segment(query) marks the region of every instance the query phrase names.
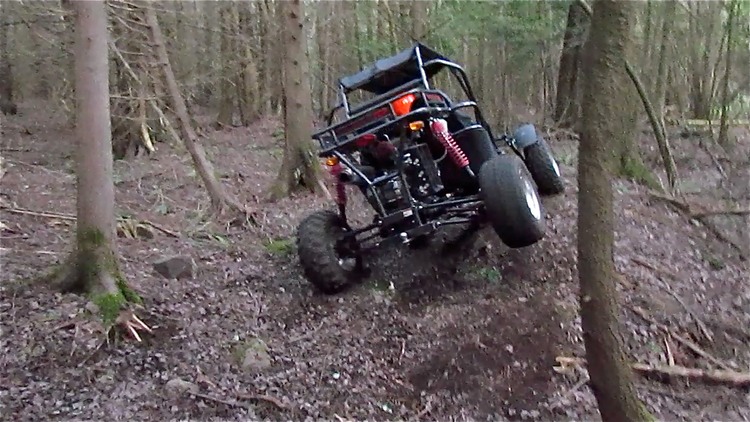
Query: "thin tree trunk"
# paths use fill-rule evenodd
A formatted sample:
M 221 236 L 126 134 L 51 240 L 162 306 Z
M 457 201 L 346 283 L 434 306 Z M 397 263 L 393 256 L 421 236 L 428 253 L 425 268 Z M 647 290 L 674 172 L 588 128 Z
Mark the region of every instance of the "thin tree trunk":
M 722 89 L 722 100 L 721 109 L 720 128 L 719 132 L 718 143 L 725 148 L 729 146 L 728 127 L 728 123 L 729 91 L 729 83 L 731 75 L 733 44 L 733 30 L 734 22 L 737 11 L 738 5 L 736 1 L 732 0 L 728 5 L 728 9 L 726 45 L 726 56 L 725 71 Z
M 140 301 L 139 297 L 128 287 L 120 273 L 118 256 L 115 243 L 115 198 L 112 171 L 113 166 L 109 96 L 109 74 L 107 10 L 105 1 L 78 1 L 71 2 L 76 15 L 75 52 L 76 133 L 78 142 L 76 157 L 77 187 L 77 209 L 76 248 L 66 261 L 62 269 L 56 273 L 53 283 L 63 291 L 89 293 L 106 323 L 114 323 L 121 309 L 127 301 Z
M 145 6 L 146 22 L 150 29 L 155 50 L 160 64 L 163 68 L 168 90 L 172 100 L 172 104 L 180 123 L 183 141 L 206 188 L 210 198 L 213 209 L 220 213 L 228 207 L 237 211 L 244 212 L 244 207 L 226 192 L 216 176 L 212 165 L 208 160 L 195 132 L 183 97 L 179 90 L 176 79 L 171 66 L 156 12 L 153 8 Z
M 588 56 L 584 86 L 583 128 L 579 145 L 578 244 L 578 259 L 581 315 L 589 374 L 594 394 L 597 400 L 602 421 L 644 421 L 653 419 L 639 399 L 633 386 L 631 370 L 626 362 L 620 338 L 613 257 L 614 223 L 612 182 L 613 158 L 611 151 L 623 135 L 616 119 L 621 107 L 618 92 L 624 89 L 613 84 L 613 80 L 625 81 L 620 62 L 627 53 L 631 40 L 633 7 L 631 2 L 600 0 L 595 3 L 589 42 L 586 48 Z
M 662 36 L 660 48 L 658 66 L 657 70 L 654 93 L 655 111 L 661 116 L 663 116 L 669 65 L 668 65 L 671 60 L 670 47 L 670 41 L 676 6 L 676 0 L 667 0 L 664 5 L 664 9 L 662 27 Z
M 10 5 L 0 2 L 0 25 L 3 25 L 0 28 L 0 113 L 9 114 L 17 114 L 17 106 L 15 103 L 13 93 L 13 77 L 10 56 L 9 35 L 11 26 L 9 16 Z
M 310 83 L 309 78 L 309 65 L 305 47 L 306 39 L 304 28 L 304 10 L 300 0 L 288 0 L 283 2 L 281 17 L 284 23 L 284 44 L 286 48 L 283 55 L 284 71 L 283 83 L 284 93 L 285 151 L 282 165 L 270 193 L 270 200 L 276 200 L 287 196 L 299 187 L 305 187 L 312 192 L 316 192 L 322 186 L 320 176 L 320 165 L 312 149 L 312 145 L 309 141 L 313 121 Z
M 252 28 L 250 21 L 252 14 L 250 8 L 254 6 L 252 2 L 242 3 L 243 10 L 237 10 L 238 24 L 237 37 L 234 43 L 236 51 L 241 55 L 240 66 L 240 70 L 237 75 L 238 95 L 238 102 L 241 117 L 241 121 L 244 126 L 248 126 L 258 117 L 257 104 L 257 80 L 258 76 L 252 51 L 249 41 L 252 37 Z M 237 3 L 233 6 L 237 7 Z
M 569 7 L 566 28 L 563 43 L 563 48 L 560 58 L 555 108 L 553 118 L 560 126 L 574 126 L 578 114 L 577 105 L 578 87 L 577 80 L 579 65 L 581 58 L 581 48 L 588 25 L 588 20 L 585 13 L 580 4 L 573 2 Z
M 234 62 L 233 57 L 235 53 L 232 49 L 232 42 L 234 27 L 232 7 L 235 3 L 220 3 L 220 28 L 222 28 L 220 48 L 221 52 L 220 92 L 219 105 L 219 112 L 216 122 L 219 127 L 225 127 L 232 126 L 235 106 L 234 105 L 234 98 L 235 88 L 232 84 Z
M 410 15 L 411 13 L 412 39 L 416 41 L 420 41 L 425 42 L 424 37 L 426 36 L 427 20 L 427 6 L 429 2 L 422 0 L 411 0 L 411 8 Z

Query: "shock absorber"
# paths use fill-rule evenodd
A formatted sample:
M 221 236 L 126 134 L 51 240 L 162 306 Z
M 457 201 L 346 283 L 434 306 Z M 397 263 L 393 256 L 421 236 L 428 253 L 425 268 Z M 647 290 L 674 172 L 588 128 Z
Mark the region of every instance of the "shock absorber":
M 346 209 L 347 199 L 345 183 L 341 180 L 340 176 L 343 170 L 343 168 L 340 162 L 336 162 L 330 169 L 330 172 L 334 179 L 335 183 L 336 195 L 335 200 L 338 206 L 341 217 L 346 223 Z
M 451 158 L 458 167 L 464 169 L 473 177 L 476 177 L 469 165 L 469 160 L 465 153 L 455 141 L 448 129 L 447 120 L 440 118 L 430 120 L 430 129 L 432 133 L 444 147 Z

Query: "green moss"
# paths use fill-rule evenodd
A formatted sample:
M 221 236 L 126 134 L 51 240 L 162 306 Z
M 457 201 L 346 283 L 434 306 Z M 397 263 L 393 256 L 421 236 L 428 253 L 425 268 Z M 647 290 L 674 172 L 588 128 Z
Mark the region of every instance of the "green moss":
M 127 302 L 142 304 L 142 299 L 134 290 L 129 287 L 121 273 L 115 256 L 111 251 L 103 250 L 102 246 L 106 245 L 106 238 L 100 230 L 83 228 L 77 234 L 79 249 L 78 253 L 77 268 L 81 278 L 86 282 L 89 291 L 94 290 L 90 284 L 104 273 L 114 277 L 118 291 L 113 293 L 96 294 L 91 300 L 96 304 L 105 323 L 110 324 L 114 321 L 122 308 Z
M 476 275 L 481 279 L 488 282 L 493 283 L 497 282 L 502 280 L 502 275 L 500 271 L 494 267 L 483 267 L 478 269 Z
M 79 246 L 84 246 L 86 247 L 91 246 L 92 248 L 101 246 L 105 244 L 106 240 L 104 234 L 99 230 L 95 228 L 90 228 L 82 227 L 77 232 L 77 238 Z
M 650 169 L 648 169 L 642 161 L 635 159 L 625 159 L 621 161 L 620 171 L 620 175 L 653 189 L 661 190 L 661 186 L 656 179 Z
M 118 274 L 116 280 L 117 286 L 121 294 L 122 294 L 126 301 L 133 303 L 142 304 L 143 302 L 142 298 L 131 288 L 127 284 L 121 274 Z
M 274 239 L 266 242 L 265 246 L 268 252 L 272 253 L 271 254 L 284 257 L 292 254 L 294 250 L 294 240 L 287 238 L 285 239 Z
M 105 324 L 109 325 L 114 323 L 120 311 L 127 301 L 125 297 L 121 292 L 100 294 L 92 298 L 92 300 L 99 310 L 99 312 Z
M 704 259 L 709 265 L 712 270 L 717 271 L 722 270 L 725 266 L 723 261 L 717 257 L 713 255 L 708 253 L 704 253 L 703 256 Z

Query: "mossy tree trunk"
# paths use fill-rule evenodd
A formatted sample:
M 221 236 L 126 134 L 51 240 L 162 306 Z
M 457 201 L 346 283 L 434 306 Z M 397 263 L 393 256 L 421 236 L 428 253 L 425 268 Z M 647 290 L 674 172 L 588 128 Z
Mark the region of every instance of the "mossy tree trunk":
M 291 192 L 300 187 L 304 187 L 313 192 L 317 191 L 321 185 L 320 174 L 320 165 L 314 153 L 310 139 L 313 128 L 312 124 L 313 120 L 311 91 L 308 74 L 309 67 L 305 44 L 306 40 L 304 28 L 304 11 L 300 0 L 283 1 L 284 41 L 285 49 L 283 57 L 284 71 L 283 84 L 284 98 L 285 149 L 282 165 L 270 193 L 270 199 L 275 200 L 288 196 Z
M 581 315 L 589 374 L 593 391 L 597 400 L 602 419 L 606 421 L 641 421 L 653 419 L 637 397 L 632 381 L 632 375 L 622 349 L 617 306 L 613 257 L 614 225 L 612 180 L 614 167 L 612 151 L 617 144 L 623 142 L 623 127 L 618 117 L 622 112 L 621 99 L 617 87 L 627 83 L 624 78 L 622 60 L 631 43 L 632 20 L 634 4 L 630 2 L 599 0 L 594 6 L 590 38 L 586 47 L 587 61 L 585 67 L 582 130 L 579 147 L 578 242 L 578 259 Z
M 118 257 L 115 245 L 115 223 L 112 144 L 110 116 L 107 12 L 106 3 L 100 0 L 92 1 L 79 0 L 72 2 L 76 15 L 75 52 L 75 70 L 76 114 L 77 118 L 76 133 L 78 141 L 76 161 L 77 183 L 77 221 L 76 248 L 57 280 L 64 291 L 89 292 L 106 320 L 113 321 L 122 305 L 129 300 L 137 300 L 137 296 L 128 289 L 119 270 Z

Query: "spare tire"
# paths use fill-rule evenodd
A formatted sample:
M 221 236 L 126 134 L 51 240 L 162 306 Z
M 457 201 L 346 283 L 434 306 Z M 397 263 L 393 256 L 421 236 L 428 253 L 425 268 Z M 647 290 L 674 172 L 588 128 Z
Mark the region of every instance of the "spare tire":
M 510 248 L 519 248 L 529 246 L 539 241 L 544 237 L 546 229 L 542 204 L 533 182 L 532 178 L 523 161 L 515 155 L 501 154 L 485 163 L 479 173 L 480 195 L 484 202 L 485 212 L 493 228 L 502 241 Z

